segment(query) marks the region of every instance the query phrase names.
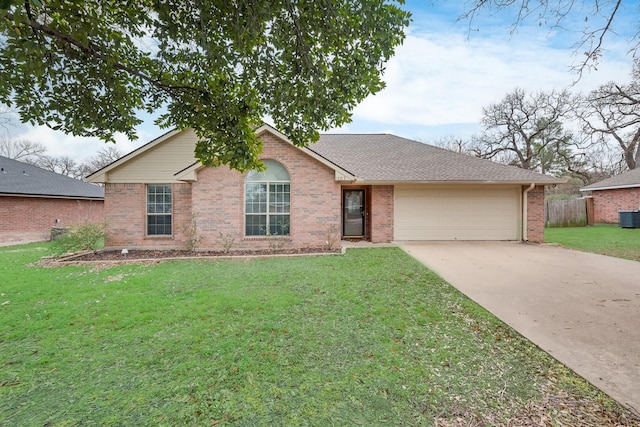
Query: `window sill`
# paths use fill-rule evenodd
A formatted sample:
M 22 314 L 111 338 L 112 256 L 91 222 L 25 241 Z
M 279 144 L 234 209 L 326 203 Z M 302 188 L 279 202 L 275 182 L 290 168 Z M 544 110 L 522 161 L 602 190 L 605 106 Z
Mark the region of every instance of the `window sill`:
M 171 235 L 148 235 L 144 237 L 144 240 L 172 240 L 175 238 Z

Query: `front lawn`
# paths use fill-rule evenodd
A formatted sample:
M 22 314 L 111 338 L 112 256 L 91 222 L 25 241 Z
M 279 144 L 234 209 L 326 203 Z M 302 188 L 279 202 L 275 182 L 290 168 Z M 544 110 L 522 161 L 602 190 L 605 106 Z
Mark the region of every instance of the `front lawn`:
M 459 425 L 549 425 L 635 425 L 639 420 L 554 360 L 397 248 L 353 249 L 343 255 L 242 260 L 174 261 L 147 265 L 41 268 L 31 264 L 49 251 L 44 243 L 0 249 L 0 425 L 12 426 L 277 425 Z
M 594 226 L 566 228 L 549 228 L 545 229 L 545 241 L 549 243 L 556 243 L 568 247 L 584 251 L 633 260 L 640 261 L 640 229 L 634 229 L 622 228 L 616 225 L 599 224 Z

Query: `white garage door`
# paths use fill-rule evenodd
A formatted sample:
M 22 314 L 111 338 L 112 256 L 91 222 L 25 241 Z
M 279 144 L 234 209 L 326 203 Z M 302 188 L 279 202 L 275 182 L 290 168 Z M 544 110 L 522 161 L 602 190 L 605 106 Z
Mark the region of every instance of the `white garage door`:
M 520 188 L 500 186 L 434 187 L 412 186 L 396 186 L 394 191 L 395 197 L 394 212 L 394 240 L 518 240 L 520 203 Z

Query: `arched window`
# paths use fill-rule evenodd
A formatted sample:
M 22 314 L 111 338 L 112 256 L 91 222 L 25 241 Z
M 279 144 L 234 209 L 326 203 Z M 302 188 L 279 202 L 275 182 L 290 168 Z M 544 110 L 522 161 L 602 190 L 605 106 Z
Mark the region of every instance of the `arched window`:
M 290 232 L 290 180 L 288 172 L 280 163 L 272 160 L 264 160 L 263 162 L 266 167 L 265 171 L 261 172 L 253 170 L 247 174 L 245 185 L 245 236 L 266 236 L 273 235 L 288 236 Z

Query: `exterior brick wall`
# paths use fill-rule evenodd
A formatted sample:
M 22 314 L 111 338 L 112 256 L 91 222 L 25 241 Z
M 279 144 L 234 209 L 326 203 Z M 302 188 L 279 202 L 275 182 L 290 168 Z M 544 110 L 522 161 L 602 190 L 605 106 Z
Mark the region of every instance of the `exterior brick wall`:
M 390 242 L 393 240 L 394 230 L 394 186 L 390 185 L 382 186 L 371 186 L 371 209 L 369 217 L 371 225 L 371 234 L 370 238 L 372 243 L 379 243 Z
M 105 215 L 107 223 L 107 235 L 105 247 L 133 247 L 135 243 L 143 247 L 143 242 L 145 230 L 146 196 L 145 184 L 135 184 L 107 183 L 105 186 Z
M 224 166 L 216 168 L 206 168 L 198 171 L 198 180 L 194 182 L 192 191 L 193 209 L 201 239 L 200 248 L 223 250 L 220 233 L 235 239 L 231 249 L 266 249 L 275 244 L 280 245 L 285 248 L 322 247 L 327 245 L 329 229 L 333 226 L 336 230 L 340 230 L 340 185 L 335 180 L 334 171 L 313 159 L 301 151 L 267 133 L 262 136 L 263 144 L 262 160 L 273 160 L 282 164 L 289 174 L 291 198 L 290 216 L 290 235 L 286 237 L 245 237 L 244 221 L 244 187 L 246 174 L 241 174 Z
M 146 184 L 137 183 L 115 184 L 111 183 L 105 186 L 105 213 L 108 229 L 105 247 L 110 248 L 159 248 L 170 249 L 186 247 L 191 223 L 191 183 L 172 183 L 173 222 L 172 226 L 173 236 L 146 236 Z
M 594 206 L 594 223 L 606 223 L 617 224 L 619 220 L 619 215 L 618 211 L 623 210 L 636 210 L 640 209 L 640 188 L 627 188 L 623 189 L 617 189 L 596 191 L 592 191 L 593 202 Z
M 102 200 L 85 200 L 54 198 L 22 197 L 0 196 L 0 244 L 7 244 L 31 242 L 49 240 L 51 233 L 51 228 L 55 226 L 65 227 L 72 226 L 88 222 L 94 223 L 104 221 L 104 204 Z
M 531 242 L 540 243 L 544 241 L 544 211 L 545 207 L 544 196 L 544 186 L 536 186 L 535 188 L 527 193 L 527 239 Z
M 222 236 L 227 239 L 234 239 L 230 249 L 267 249 L 275 245 L 285 248 L 325 247 L 330 238 L 335 239 L 334 245 L 339 245 L 342 216 L 342 183 L 335 181 L 335 172 L 330 168 L 267 131 L 260 136 L 263 142 L 262 160 L 273 160 L 281 164 L 289 173 L 291 198 L 289 236 L 245 236 L 245 175 L 230 169 L 226 166 L 199 169 L 196 180 L 190 183 L 173 183 L 173 232 L 171 236 L 146 236 L 146 183 L 108 183 L 105 188 L 105 208 L 108 230 L 106 246 L 110 248 L 131 248 L 184 249 L 188 247 L 190 238 L 196 238 L 200 250 L 220 250 L 224 249 Z M 368 217 L 367 230 L 368 238 L 375 243 L 392 241 L 394 236 L 394 185 L 373 185 L 366 186 Z M 537 186 L 527 194 L 527 223 L 522 225 L 526 228 L 528 241 L 542 243 L 544 236 L 544 186 Z M 176 165 L 177 169 L 187 165 Z M 192 219 L 196 225 L 193 230 Z
M 134 184 L 107 184 L 105 188 L 105 205 L 108 226 L 107 247 L 186 249 L 191 233 L 191 220 L 195 221 L 195 235 L 199 240 L 198 248 L 202 250 L 223 250 L 220 233 L 235 240 L 231 249 L 267 249 L 275 243 L 285 248 L 322 247 L 327 246 L 328 232 L 332 226 L 339 231 L 341 206 L 340 185 L 335 179 L 334 171 L 296 148 L 266 132 L 261 138 L 263 142 L 262 160 L 270 159 L 281 163 L 289 173 L 291 197 L 291 222 L 290 237 L 244 237 L 244 185 L 246 176 L 225 166 L 201 169 L 193 183 L 173 183 L 173 237 L 146 237 L 146 187 L 144 183 Z
M 192 217 L 192 183 L 174 183 L 172 186 L 173 208 L 173 234 L 174 244 L 180 247 L 189 247 L 188 239 L 193 238 L 198 238 L 197 233 L 193 234 L 194 228 L 191 220 L 195 221 L 195 229 L 197 232 L 197 217 Z

